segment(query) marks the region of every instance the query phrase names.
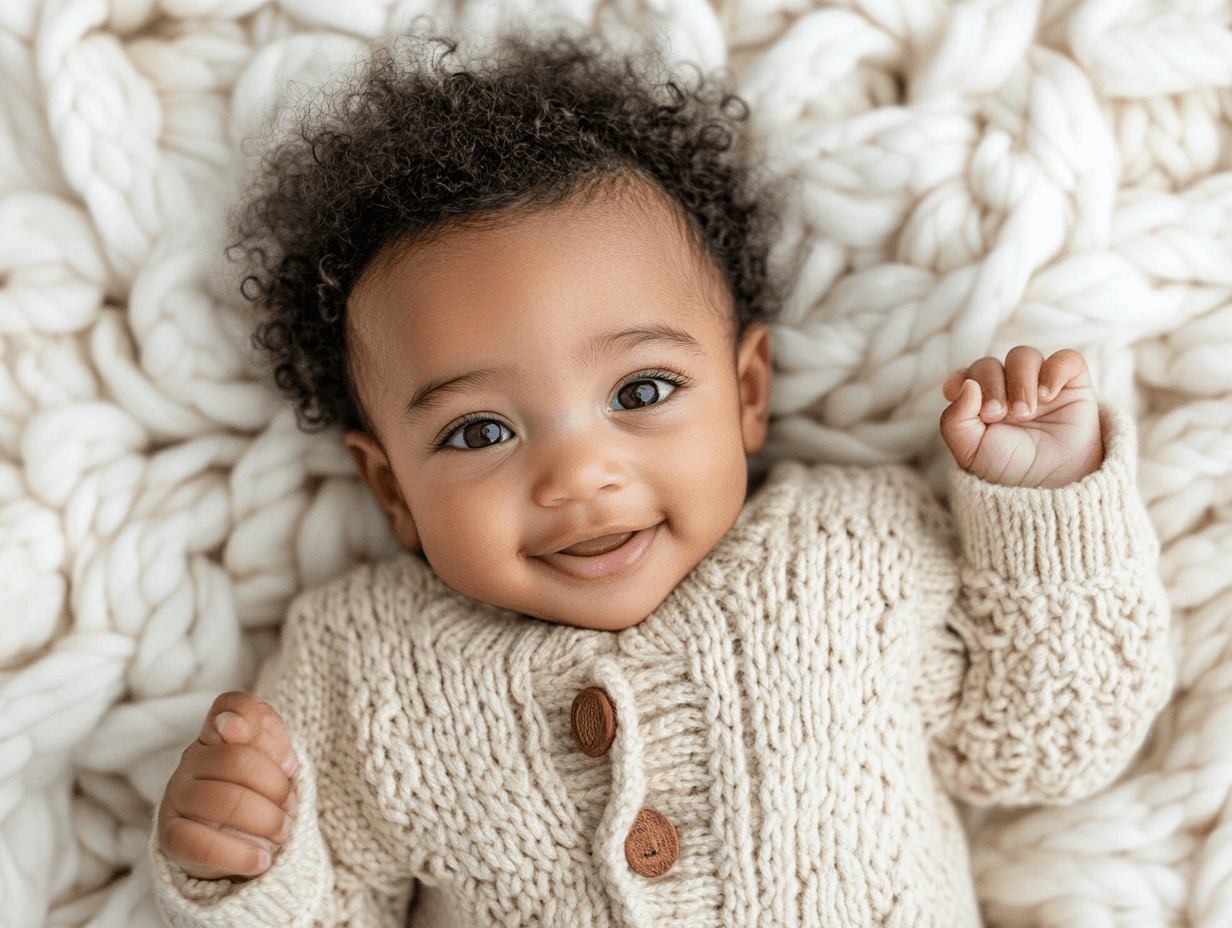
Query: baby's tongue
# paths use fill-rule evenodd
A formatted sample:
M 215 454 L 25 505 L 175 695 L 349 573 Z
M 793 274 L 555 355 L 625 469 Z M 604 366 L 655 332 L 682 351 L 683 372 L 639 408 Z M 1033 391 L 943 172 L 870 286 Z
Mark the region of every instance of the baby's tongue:
M 632 537 L 633 532 L 624 532 L 622 533 L 612 534 L 586 540 L 560 550 L 562 554 L 577 556 L 594 556 L 605 553 L 618 547 Z

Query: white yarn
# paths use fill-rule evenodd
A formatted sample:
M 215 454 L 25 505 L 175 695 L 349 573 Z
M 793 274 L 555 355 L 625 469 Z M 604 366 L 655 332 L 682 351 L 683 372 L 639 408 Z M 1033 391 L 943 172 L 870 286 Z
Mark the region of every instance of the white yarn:
M 228 96 L 238 74 L 251 53 L 245 32 L 237 23 L 220 20 L 207 20 L 194 28 L 174 30 L 169 37 L 136 38 L 125 45 L 126 54 L 156 95 L 161 113 L 160 148 L 170 163 L 185 177 L 199 197 L 202 220 L 227 202 L 231 193 L 226 176 L 232 167 L 232 150 L 225 133 L 228 116 Z M 200 256 L 208 252 L 199 246 L 193 250 Z
M 59 146 L 62 169 L 71 186 L 82 196 L 104 241 L 107 256 L 119 274 L 129 279 L 150 251 L 155 238 L 183 224 L 195 201 L 186 179 L 161 154 L 157 143 L 162 129 L 161 110 L 150 85 L 138 74 L 115 37 L 103 33 L 85 34 L 105 21 L 108 10 L 104 0 L 48 0 L 45 10 L 37 68 L 48 95 L 48 117 Z
M 17 0 L 0 8 L 0 28 L 21 38 L 28 39 L 32 33 L 38 10 L 38 4 L 33 0 Z
M 1232 8 L 1223 0 L 841 0 L 816 6 L 793 0 L 444 1 L 426 0 L 19 0 L 0 4 L 0 577 L 0 921 L 17 926 L 155 926 L 142 847 L 150 806 L 215 693 L 247 682 L 291 596 L 360 560 L 384 557 L 396 543 L 335 436 L 299 434 L 250 357 L 244 306 L 218 278 L 222 210 L 264 119 L 359 58 L 369 39 L 406 28 L 420 14 L 480 45 L 502 23 L 564 19 L 602 28 L 615 44 L 638 44 L 651 31 L 668 40 L 672 59 L 733 68 L 767 169 L 798 176 L 770 262 L 786 281 L 787 309 L 774 334 L 776 423 L 767 455 L 856 462 L 916 459 L 934 479 L 945 459 L 936 434 L 941 382 L 953 369 L 1019 344 L 1083 350 L 1102 394 L 1139 411 L 1141 488 L 1164 546 L 1160 573 L 1174 606 L 1179 693 L 1135 768 L 1101 797 L 1065 808 L 1007 813 L 973 826 L 973 858 L 989 926 L 1229 928 L 1232 918 L 1232 434 Z
M 308 494 L 303 488 L 307 475 L 302 456 L 307 440 L 294 430 L 294 424 L 283 416 L 275 420 L 279 430 L 270 429 L 254 441 L 232 471 L 232 528 L 224 550 L 223 562 L 233 582 L 238 614 L 245 627 L 279 622 L 290 598 L 301 584 L 295 567 L 293 540 L 295 528 L 308 506 Z
M 1174 607 L 1190 607 L 1200 605 L 1232 585 L 1232 572 L 1227 569 L 1232 562 L 1232 525 L 1226 520 L 1221 520 L 1193 534 L 1179 538 L 1162 553 L 1161 560 L 1161 575 L 1169 592 Z M 1209 629 L 1207 634 L 1217 633 L 1218 629 Z
M 1219 93 L 1211 88 L 1202 88 L 1182 95 L 1148 98 L 1141 100 L 1119 100 L 1110 112 L 1124 165 L 1124 181 L 1165 189 L 1200 181 L 1218 166 L 1219 158 L 1226 145 L 1228 128 Z
M 754 46 L 761 45 L 781 34 L 794 18 L 808 12 L 810 4 L 801 0 L 741 0 L 743 1 L 717 5 L 721 28 L 728 44 L 734 50 L 741 46 Z
M 199 243 L 196 250 L 158 251 L 134 281 L 126 319 L 141 347 L 140 367 L 155 383 L 160 396 L 171 396 L 221 425 L 248 431 L 265 426 L 277 408 L 266 385 L 251 378 L 247 365 L 247 320 L 229 306 L 219 305 L 200 287 L 205 274 L 201 260 L 206 243 Z M 202 428 L 190 428 L 185 434 L 197 434 Z
M 68 775 L 66 770 L 55 783 L 32 785 L 15 809 L 7 804 L 9 789 L 0 787 L 0 807 L 5 808 L 6 816 L 0 826 L 0 890 L 6 905 L 6 928 L 40 928 L 51 900 L 72 885 L 79 858 L 69 825 Z
M 316 586 L 340 574 L 351 564 L 364 561 L 378 561 L 394 555 L 399 547 L 385 516 L 366 485 L 353 478 L 332 477 L 324 481 L 300 522 L 295 543 L 297 558 L 304 585 L 308 587 Z
M 1198 856 L 1191 897 L 1186 907 L 1189 918 L 1195 925 L 1214 926 L 1232 923 L 1232 798 L 1228 799 L 1202 851 Z
M 888 94 L 888 78 L 877 68 L 862 67 L 866 59 L 876 64 L 890 60 L 899 49 L 896 39 L 854 13 L 835 9 L 818 9 L 798 19 L 743 75 L 738 91 L 751 104 L 751 117 L 764 135 L 789 126 L 806 114 L 824 119 L 861 112 Z
M 1117 250 L 1146 273 L 1161 282 L 1217 285 L 1225 287 L 1232 283 L 1232 237 L 1228 223 L 1232 216 L 1232 174 L 1225 172 L 1208 176 L 1178 195 L 1151 190 L 1131 190 L 1122 192 L 1113 231 Z
M 124 452 L 141 446 L 147 437 L 138 424 L 119 407 L 109 403 L 96 402 L 65 405 L 51 408 L 34 416 L 26 429 L 21 450 L 27 465 L 25 478 L 34 493 L 52 506 L 63 505 L 86 470 L 111 459 Z
M 943 95 L 969 94 L 991 91 L 1001 86 L 1021 60 L 1032 40 L 1039 10 L 1038 0 L 964 0 L 953 5 L 931 56 L 926 59 L 914 76 L 911 97 L 915 103 Z
M 721 68 L 727 64 L 727 41 L 712 4 L 707 0 L 619 0 L 616 4 L 603 9 L 606 16 L 620 20 L 639 33 L 660 32 L 666 38 L 673 62 L 694 62 L 706 72 Z M 590 18 L 590 9 L 573 10 L 575 19 L 585 22 Z
M 0 506 L 0 576 L 5 577 L 0 593 L 0 615 L 22 617 L 22 622 L 10 621 L 0 624 L 0 668 L 18 667 L 49 642 L 60 626 L 67 584 L 61 571 L 64 561 L 64 541 L 56 511 L 28 499 L 18 499 Z
M 140 860 L 133 872 L 120 879 L 106 896 L 97 912 L 88 924 L 101 926 L 122 925 L 128 928 L 164 928 L 164 924 L 155 907 L 149 891 L 152 880 L 147 862 Z
M 0 356 L 5 357 L 5 364 L 0 367 L 0 454 L 14 460 L 20 460 L 22 435 L 26 422 L 37 408 L 93 399 L 98 395 L 98 383 L 80 339 L 63 336 L 39 337 L 16 336 L 0 340 Z
M 355 0 L 342 4 L 328 0 L 282 0 L 282 4 L 291 14 L 312 25 L 374 38 L 384 31 L 391 0 Z
M 1226 504 L 1232 497 L 1232 405 L 1227 401 L 1202 400 L 1181 406 L 1148 425 L 1142 436 L 1143 460 L 1140 467 L 1141 480 L 1148 489 L 1143 493 L 1151 507 L 1157 531 L 1165 544 L 1181 533 L 1195 529 L 1211 507 Z
M 943 0 L 846 0 L 837 5 L 848 8 L 895 37 L 913 47 L 923 47 L 933 40 L 943 26 L 951 3 Z
M 1232 35 L 1228 34 L 1229 14 L 1225 4 L 1212 2 L 1191 3 L 1179 10 L 1166 0 L 1086 0 L 1077 7 L 1069 23 L 1068 38 L 1075 56 L 1100 84 L 1104 94 L 1111 97 L 1142 97 L 1181 93 L 1201 87 L 1232 84 Z
M 182 438 L 201 433 L 209 428 L 209 420 L 195 410 L 169 396 L 155 385 L 144 370 L 139 367 L 126 321 L 118 311 L 106 310 L 91 333 L 91 355 L 101 379 L 122 407 L 131 412 L 152 434 L 162 438 Z
M 29 42 L 33 29 L 35 3 L 20 1 L 0 6 L 0 22 L 7 16 L 16 19 L 0 30 L 0 89 L 5 105 L 0 112 L 0 192 L 5 193 L 22 190 L 38 190 L 58 194 L 69 191 L 57 169 L 54 145 L 47 124 L 32 51 Z
M 86 215 L 77 207 L 58 198 L 35 192 L 14 193 L 0 201 L 0 278 L 6 281 L 0 292 L 0 333 L 9 334 L 32 331 L 52 333 L 80 330 L 94 320 L 100 308 L 107 272 Z
M 265 0 L 159 0 L 159 6 L 166 15 L 179 19 L 215 17 L 220 20 L 235 19 L 247 15 L 262 5 Z

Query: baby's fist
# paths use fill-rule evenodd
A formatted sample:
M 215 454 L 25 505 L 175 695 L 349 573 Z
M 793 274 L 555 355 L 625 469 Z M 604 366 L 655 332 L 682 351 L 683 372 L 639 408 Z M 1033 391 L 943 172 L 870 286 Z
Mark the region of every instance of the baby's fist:
M 1084 359 L 1075 350 L 1062 349 L 1045 360 L 1037 349 L 1021 345 L 1008 352 L 1004 365 L 993 357 L 983 358 L 964 370 L 955 371 L 943 384 L 943 395 L 951 402 L 940 418 L 941 435 L 961 468 L 989 482 L 1006 486 L 1056 488 L 1074 482 L 1096 471 L 1103 461 L 1103 445 L 1096 396 Z
M 292 778 L 300 765 L 276 711 L 249 693 L 233 692 L 218 696 L 210 710 L 198 738 L 182 755 L 181 763 L 169 781 L 158 814 L 158 835 L 164 853 L 192 876 L 200 879 L 247 878 L 264 872 L 289 835 L 297 800 Z

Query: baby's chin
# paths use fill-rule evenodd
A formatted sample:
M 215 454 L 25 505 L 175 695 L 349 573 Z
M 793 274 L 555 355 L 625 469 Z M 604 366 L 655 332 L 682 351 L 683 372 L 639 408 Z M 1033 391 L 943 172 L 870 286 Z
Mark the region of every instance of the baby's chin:
M 524 599 L 516 603 L 494 603 L 526 617 L 558 625 L 595 630 L 617 631 L 634 626 L 645 620 L 667 596 L 670 590 L 666 591 L 653 602 L 633 602 L 623 603 L 597 589 L 593 596 L 586 597 L 584 602 L 565 602 L 549 600 L 540 602 L 530 602 Z
M 573 603 L 543 603 L 539 608 L 522 606 L 513 610 L 526 616 L 555 624 L 602 631 L 620 631 L 637 625 L 653 614 L 668 597 L 676 584 L 666 584 L 663 589 L 656 591 L 647 590 L 644 586 L 636 591 L 638 595 L 623 603 L 620 598 L 598 588 L 585 604 Z
M 493 594 L 492 590 L 478 589 L 464 582 L 454 583 L 436 571 L 438 576 L 453 590 L 474 600 L 530 618 L 555 624 L 602 631 L 619 631 L 637 625 L 651 615 L 670 594 L 673 587 L 669 586 L 650 603 L 643 594 L 637 603 L 614 603 L 610 595 L 599 589 L 589 598 L 594 601 L 583 605 L 556 601 L 528 605 L 525 599 L 514 601 Z M 436 570 L 421 551 L 409 552 L 432 570 Z
M 620 631 L 637 625 L 654 612 L 653 608 L 649 610 L 637 610 L 625 615 L 617 615 L 607 612 L 600 616 L 589 614 L 569 614 L 559 615 L 522 613 L 529 618 L 535 618 L 555 624 L 601 631 Z

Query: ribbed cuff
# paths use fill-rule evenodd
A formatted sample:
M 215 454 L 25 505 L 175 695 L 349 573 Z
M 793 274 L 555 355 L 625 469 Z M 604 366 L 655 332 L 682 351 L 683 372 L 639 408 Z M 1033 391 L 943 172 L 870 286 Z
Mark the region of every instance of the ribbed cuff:
M 297 928 L 312 925 L 328 893 L 333 893 L 333 874 L 317 824 L 314 770 L 302 744 L 291 739 L 302 766 L 296 775 L 298 806 L 291 834 L 267 872 L 242 884 L 224 880 L 200 880 L 190 877 L 161 851 L 155 826 L 150 845 L 157 904 L 167 924 L 175 928 Z
M 1137 486 L 1137 429 L 1129 412 L 1101 402 L 1099 409 L 1105 457 L 1100 469 L 1071 484 L 1053 489 L 1007 487 L 991 484 L 952 465 L 949 474 L 952 510 L 962 538 L 966 564 L 978 570 L 991 570 L 1010 580 L 1034 578 L 1046 585 L 1083 580 L 1135 562 L 1142 565 L 1155 563 L 1160 546 Z

